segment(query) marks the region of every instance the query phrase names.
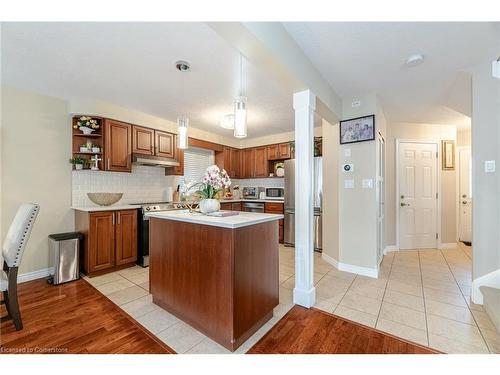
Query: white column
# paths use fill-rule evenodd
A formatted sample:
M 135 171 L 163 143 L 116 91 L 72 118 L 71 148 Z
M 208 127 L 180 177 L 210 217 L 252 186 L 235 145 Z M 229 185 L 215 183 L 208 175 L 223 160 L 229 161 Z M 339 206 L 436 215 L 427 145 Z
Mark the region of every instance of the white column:
M 309 308 L 315 304 L 315 290 L 313 280 L 313 268 L 314 264 L 313 245 L 314 238 L 313 225 L 313 179 L 314 167 L 313 160 L 314 122 L 314 113 L 316 105 L 316 97 L 309 89 L 293 94 L 293 105 L 295 113 L 295 225 L 295 285 L 293 296 L 294 303 Z

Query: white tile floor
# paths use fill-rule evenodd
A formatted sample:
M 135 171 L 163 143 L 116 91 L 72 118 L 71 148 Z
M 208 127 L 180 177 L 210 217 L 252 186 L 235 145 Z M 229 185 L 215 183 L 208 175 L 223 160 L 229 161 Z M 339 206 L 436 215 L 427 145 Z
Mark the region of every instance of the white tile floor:
M 481 306 L 475 305 L 470 301 L 471 285 L 471 248 L 459 244 L 456 249 L 442 250 L 415 250 L 390 253 L 384 257 L 381 267 L 381 275 L 377 280 L 357 275 L 343 273 L 336 270 L 329 271 L 316 285 L 318 301 L 316 307 L 340 316 L 447 353 L 500 353 L 500 336 Z M 286 284 L 293 288 L 293 282 Z
M 437 250 L 403 251 L 386 255 L 381 266 L 381 274 L 378 280 L 337 270 L 322 259 L 320 254 L 315 253 L 315 273 L 314 278 L 317 294 L 317 303 L 315 307 L 366 325 L 447 353 L 500 353 L 500 337 L 482 307 L 470 302 L 471 270 L 471 257 L 470 248 L 459 247 L 451 250 Z M 152 298 L 148 291 L 148 269 L 137 266 L 87 280 L 110 299 L 178 353 L 231 353 L 229 351 L 151 302 Z M 235 353 L 244 353 L 256 343 L 292 306 L 292 295 L 295 267 L 294 249 L 280 246 L 280 265 L 279 269 L 280 291 L 280 303 L 274 310 L 274 317 L 239 348 Z

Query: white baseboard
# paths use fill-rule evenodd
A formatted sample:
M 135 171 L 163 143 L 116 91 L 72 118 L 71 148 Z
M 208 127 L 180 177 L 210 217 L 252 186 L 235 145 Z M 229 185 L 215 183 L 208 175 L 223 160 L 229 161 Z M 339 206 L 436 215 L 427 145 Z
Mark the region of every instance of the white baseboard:
M 457 247 L 457 243 L 439 243 L 438 245 L 438 249 L 455 249 Z
M 400 251 L 399 250 L 399 248 L 395 245 L 388 245 L 390 246 L 386 246 L 383 252 L 384 256 L 385 255 L 390 252 Z
M 335 259 L 329 256 L 324 253 L 321 254 L 323 260 L 324 260 L 331 265 L 338 269 L 338 261 Z
M 352 265 L 343 263 L 339 263 L 338 269 L 342 271 L 353 273 L 365 276 L 374 278 L 378 278 L 378 269 L 376 268 L 371 268 Z
M 312 289 L 306 290 L 298 288 L 294 288 L 293 293 L 293 303 L 304 307 L 309 308 L 314 306 L 316 301 L 315 302 L 316 291 L 314 286 Z
M 338 262 L 337 260 L 323 253 L 321 258 L 339 270 L 366 276 L 374 278 L 378 278 L 378 268 L 371 268 L 352 265 Z
M 18 283 L 21 283 L 33 280 L 42 278 L 47 277 L 53 274 L 54 268 L 53 267 L 40 270 L 25 273 L 21 274 L 18 274 Z
M 492 272 L 474 280 L 473 279 L 472 286 L 472 290 L 471 295 L 472 301 L 476 304 L 483 305 L 483 296 L 479 288 L 482 286 L 488 286 L 498 288 L 500 288 L 500 269 Z

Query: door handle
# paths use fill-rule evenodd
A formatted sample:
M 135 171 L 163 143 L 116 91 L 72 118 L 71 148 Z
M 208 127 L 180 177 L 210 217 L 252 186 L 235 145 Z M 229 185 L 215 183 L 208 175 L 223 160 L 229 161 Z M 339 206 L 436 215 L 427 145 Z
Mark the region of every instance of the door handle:
M 411 206 L 409 204 L 401 202 L 400 205 L 402 207 L 407 206 Z

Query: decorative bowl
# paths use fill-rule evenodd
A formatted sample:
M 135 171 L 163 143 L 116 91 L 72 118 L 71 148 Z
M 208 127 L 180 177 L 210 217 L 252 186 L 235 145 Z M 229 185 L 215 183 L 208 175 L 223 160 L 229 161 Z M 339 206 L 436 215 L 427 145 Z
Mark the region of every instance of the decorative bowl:
M 88 198 L 94 203 L 101 206 L 109 206 L 113 204 L 118 202 L 122 197 L 124 193 L 87 193 Z

